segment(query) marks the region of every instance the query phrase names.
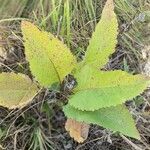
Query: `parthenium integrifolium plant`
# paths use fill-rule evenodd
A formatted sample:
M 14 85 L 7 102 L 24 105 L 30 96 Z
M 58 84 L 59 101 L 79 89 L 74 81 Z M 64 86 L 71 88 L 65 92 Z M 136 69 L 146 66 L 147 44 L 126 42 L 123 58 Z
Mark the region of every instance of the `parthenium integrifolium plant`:
M 61 84 L 66 75 L 70 74 L 74 75 L 78 85 L 73 90 L 73 94 L 68 99 L 68 104 L 62 108 L 68 119 L 72 119 L 79 122 L 89 124 L 96 124 L 104 127 L 116 132 L 117 131 L 125 135 L 138 139 L 141 139 L 135 125 L 134 120 L 127 109 L 124 105 L 125 101 L 133 98 L 142 92 L 149 85 L 149 81 L 144 75 L 133 75 L 121 70 L 105 71 L 101 70 L 108 61 L 111 54 L 114 53 L 117 42 L 118 26 L 116 14 L 114 12 L 114 7 L 113 0 L 107 0 L 102 13 L 101 17 L 89 42 L 89 46 L 87 48 L 85 56 L 82 62 L 77 63 L 75 56 L 73 56 L 71 52 L 63 42 L 59 40 L 50 33 L 40 30 L 33 24 L 26 21 L 22 21 L 21 26 L 24 42 L 25 52 L 26 58 L 29 62 L 31 71 L 34 77 L 35 77 L 33 81 L 23 74 L 7 73 L 0 73 L 0 105 L 7 107 L 10 109 L 17 108 L 21 108 L 31 101 L 38 91 L 39 87 L 50 87 L 55 84 Z M 79 142 L 84 142 L 75 134 L 71 133 L 72 137 Z M 38 81 L 38 86 L 35 81 Z

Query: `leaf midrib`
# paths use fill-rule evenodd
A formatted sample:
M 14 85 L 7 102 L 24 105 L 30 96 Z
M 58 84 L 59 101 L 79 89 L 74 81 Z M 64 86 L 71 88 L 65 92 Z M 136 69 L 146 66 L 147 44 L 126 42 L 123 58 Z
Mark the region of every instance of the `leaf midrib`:
M 135 85 L 135 86 L 139 84 L 144 84 L 145 83 L 145 87 L 146 86 L 146 82 L 143 82 L 144 83 L 141 82 L 139 83 L 131 84 L 125 85 L 111 86 L 97 87 L 94 88 L 94 87 L 82 89 L 78 90 L 74 89 L 74 92 L 89 91 L 94 90 L 98 90 L 111 88 L 120 87 L 118 86 L 125 87 L 129 87 Z

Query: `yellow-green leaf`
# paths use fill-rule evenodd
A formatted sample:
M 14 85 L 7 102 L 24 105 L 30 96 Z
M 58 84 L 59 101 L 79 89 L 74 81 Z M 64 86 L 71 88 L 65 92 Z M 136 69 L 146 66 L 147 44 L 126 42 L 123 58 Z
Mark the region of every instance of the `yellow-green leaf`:
M 132 75 L 126 72 L 120 70 L 112 71 L 99 71 L 99 70 L 87 65 L 82 68 L 81 71 L 75 74 L 75 77 L 78 83 L 77 87 L 73 90 L 75 94 L 70 97 L 69 100 L 69 104 L 74 107 L 81 110 L 93 111 L 105 107 L 115 106 L 119 104 L 121 104 L 128 100 L 129 100 L 142 93 L 145 88 L 149 85 L 149 81 L 145 76 L 139 75 Z
M 51 34 L 43 31 L 41 31 L 33 24 L 29 22 L 25 21 L 23 21 L 21 26 L 24 39 L 25 53 L 26 57 L 30 64 L 30 68 L 32 73 L 42 86 L 51 86 L 52 84 L 57 82 L 60 83 L 66 75 L 70 73 L 75 66 L 76 64 L 76 60 L 75 58 L 65 44 L 56 38 Z
M 74 119 L 80 122 L 90 123 L 99 125 L 109 129 L 116 132 L 117 131 L 118 131 L 123 134 L 133 138 L 140 139 L 140 136 L 135 126 L 134 119 L 133 121 L 132 117 L 125 106 L 121 105 L 120 105 L 113 107 L 104 108 L 94 111 L 83 111 L 76 109 L 73 107 L 69 105 L 66 105 L 63 110 L 65 114 L 68 118 Z
M 116 16 L 114 12 L 114 5 L 113 0 L 107 0 L 107 1 L 104 7 L 101 17 L 101 19 L 97 25 L 94 33 L 93 34 L 86 52 L 85 58 L 83 63 L 88 64 L 93 64 L 93 66 L 98 67 L 96 68 L 101 67 L 101 68 L 108 62 L 108 58 L 110 54 L 111 54 L 115 51 L 115 47 L 117 42 L 117 37 L 118 31 L 117 33 L 118 27 L 118 25 Z
M 23 107 L 32 100 L 32 99 L 36 94 L 38 90 L 38 88 L 36 84 L 31 81 L 31 79 L 26 76 L 22 74 L 8 73 L 1 73 L 0 76 L 0 105 L 6 107 L 10 109 Z

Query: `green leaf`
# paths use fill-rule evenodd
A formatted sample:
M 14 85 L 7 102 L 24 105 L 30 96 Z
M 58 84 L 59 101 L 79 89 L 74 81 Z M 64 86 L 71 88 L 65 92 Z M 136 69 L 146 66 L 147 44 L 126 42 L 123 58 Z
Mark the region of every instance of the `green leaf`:
M 113 0 L 107 0 L 102 13 L 101 19 L 97 25 L 94 33 L 93 34 L 88 46 L 84 61 L 85 64 L 94 64 L 92 65 L 98 68 L 101 67 L 101 68 L 108 62 L 108 58 L 110 54 L 111 54 L 115 51 L 115 47 L 117 42 L 117 37 L 118 31 L 117 33 L 118 27 L 118 25 L 116 16 L 114 12 L 114 7 Z
M 84 66 L 81 70 L 81 71 L 75 74 L 75 77 L 78 83 L 77 87 L 73 90 L 75 94 L 70 97 L 69 100 L 69 104 L 77 109 L 91 111 L 100 109 L 100 108 L 113 106 L 124 103 L 124 102 L 133 98 L 143 92 L 143 90 L 147 87 L 149 82 L 144 76 L 140 75 L 132 75 L 126 72 L 120 70 L 112 71 L 100 71 L 90 66 Z
M 22 74 L 8 73 L 1 73 L 0 76 L 0 105 L 6 107 L 10 109 L 23 107 L 32 100 L 32 99 L 36 94 L 38 90 L 38 88 L 36 84 L 31 81 L 28 77 Z
M 70 73 L 75 66 L 76 65 L 76 61 L 75 57 L 71 54 L 70 50 L 60 41 L 51 34 L 43 31 L 40 31 L 36 26 L 29 22 L 25 21 L 23 21 L 21 26 L 23 35 L 25 42 L 24 41 L 25 50 L 25 54 L 30 64 L 30 68 L 32 73 L 42 86 L 48 87 L 49 86 L 54 83 L 60 83 L 66 75 Z
M 67 105 L 66 105 L 63 110 L 65 114 L 68 118 L 74 119 L 80 122 L 90 123 L 99 125 L 109 129 L 116 132 L 117 131 L 118 131 L 123 134 L 133 138 L 140 139 L 140 136 L 135 126 L 134 120 L 132 118 L 126 107 L 122 105 L 118 105 L 114 107 L 104 108 L 100 109 L 96 111 L 81 111 L 72 107 L 73 106 Z

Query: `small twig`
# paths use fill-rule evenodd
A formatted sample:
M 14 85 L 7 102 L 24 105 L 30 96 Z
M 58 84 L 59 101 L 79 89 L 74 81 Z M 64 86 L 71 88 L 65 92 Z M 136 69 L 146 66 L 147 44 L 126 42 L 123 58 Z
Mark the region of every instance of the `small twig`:
M 8 19 L 4 19 L 0 20 L 0 23 L 13 21 L 19 21 L 26 20 L 30 20 L 27 18 L 6 18 Z
M 11 71 L 13 72 L 15 71 L 8 66 L 3 63 L 0 62 L 0 66 L 1 65 L 5 67 Z
M 129 144 L 136 150 L 144 150 L 142 149 L 136 145 L 126 137 L 124 135 L 120 134 L 121 137 Z

